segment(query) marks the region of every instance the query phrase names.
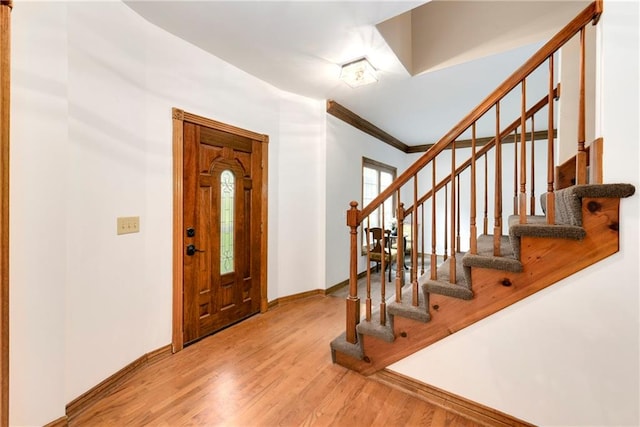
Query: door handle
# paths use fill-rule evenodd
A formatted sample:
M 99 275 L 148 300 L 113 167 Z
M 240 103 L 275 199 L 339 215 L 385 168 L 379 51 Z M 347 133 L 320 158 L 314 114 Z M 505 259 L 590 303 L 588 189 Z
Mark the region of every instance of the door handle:
M 198 249 L 192 244 L 191 244 L 186 247 L 186 255 L 188 256 L 192 256 L 197 252 L 205 252 L 205 251 Z

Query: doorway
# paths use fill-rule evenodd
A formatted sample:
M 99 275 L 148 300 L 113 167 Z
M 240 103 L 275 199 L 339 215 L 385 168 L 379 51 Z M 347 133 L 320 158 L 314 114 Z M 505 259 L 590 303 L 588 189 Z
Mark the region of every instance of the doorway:
M 267 236 L 266 230 L 267 186 L 267 151 L 268 136 L 238 128 L 173 108 L 174 189 L 173 278 L 173 351 L 179 351 L 184 346 L 252 315 L 267 310 L 266 274 Z

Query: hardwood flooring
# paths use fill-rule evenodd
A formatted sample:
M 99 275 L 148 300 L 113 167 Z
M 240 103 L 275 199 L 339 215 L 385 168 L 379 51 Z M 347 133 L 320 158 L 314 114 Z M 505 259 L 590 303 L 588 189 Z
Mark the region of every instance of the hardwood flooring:
M 332 363 L 328 343 L 344 329 L 345 305 L 343 299 L 321 296 L 313 296 L 281 305 L 202 340 L 169 357 L 162 359 L 139 370 L 117 387 L 112 394 L 101 400 L 69 421 L 69 426 L 212 426 L 217 425 L 240 426 L 326 426 L 475 426 L 479 424 L 399 390 Z

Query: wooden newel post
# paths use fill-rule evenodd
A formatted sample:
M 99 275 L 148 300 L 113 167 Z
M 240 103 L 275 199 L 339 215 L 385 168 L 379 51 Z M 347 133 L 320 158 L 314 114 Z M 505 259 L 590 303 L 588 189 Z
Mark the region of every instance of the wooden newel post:
M 349 288 L 349 296 L 347 297 L 346 312 L 346 341 L 353 344 L 357 343 L 357 338 L 356 327 L 360 319 L 360 302 L 357 293 L 357 281 L 358 277 L 357 268 L 358 242 L 357 235 L 358 219 L 360 212 L 357 208 L 358 204 L 355 200 L 350 203 L 350 208 L 347 212 L 347 225 L 350 229 L 350 265 Z

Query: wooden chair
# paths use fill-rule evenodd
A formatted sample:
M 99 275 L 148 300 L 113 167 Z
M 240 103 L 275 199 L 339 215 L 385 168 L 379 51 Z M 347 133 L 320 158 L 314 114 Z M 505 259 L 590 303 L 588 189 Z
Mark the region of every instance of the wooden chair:
M 403 234 L 404 238 L 403 242 L 404 250 L 405 255 L 410 255 L 411 251 L 413 239 L 412 238 L 412 227 L 411 223 L 403 223 Z M 397 238 L 392 237 L 393 241 L 392 248 L 397 248 Z
M 378 227 L 373 227 L 371 228 L 365 228 L 365 232 L 370 234 L 370 241 L 369 239 L 370 246 L 368 249 L 370 261 L 376 262 L 376 271 L 379 271 L 379 266 L 384 256 L 385 268 L 389 267 L 389 281 L 391 281 L 391 264 L 397 260 L 397 250 L 392 248 L 391 230 L 384 230 L 384 234 L 382 229 Z M 384 252 L 383 249 L 383 240 L 384 242 Z

